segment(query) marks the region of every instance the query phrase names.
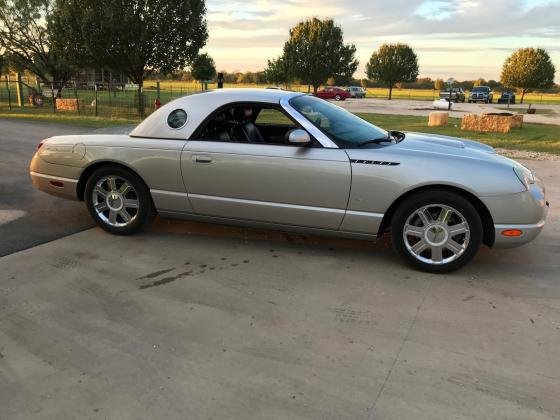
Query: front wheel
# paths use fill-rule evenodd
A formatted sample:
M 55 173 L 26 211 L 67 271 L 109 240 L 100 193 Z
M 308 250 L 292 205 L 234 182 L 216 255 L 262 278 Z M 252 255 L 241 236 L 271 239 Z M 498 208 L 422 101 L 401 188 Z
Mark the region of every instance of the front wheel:
M 92 174 L 86 183 L 85 192 L 85 201 L 89 212 L 98 225 L 110 233 L 121 235 L 133 234 L 151 222 L 155 214 L 154 208 L 150 194 L 144 183 L 135 175 L 126 169 L 116 166 L 107 166 L 99 169 Z
M 420 270 L 433 273 L 443 273 L 455 270 L 463 266 L 473 258 L 479 248 L 482 241 L 483 231 L 481 219 L 473 205 L 461 195 L 452 192 L 441 190 L 435 190 L 412 196 L 398 207 L 393 217 L 391 225 L 391 232 L 394 248 L 410 265 Z
M 341 96 L 340 95 L 336 95 L 335 98 L 336 101 L 340 101 L 341 100 Z

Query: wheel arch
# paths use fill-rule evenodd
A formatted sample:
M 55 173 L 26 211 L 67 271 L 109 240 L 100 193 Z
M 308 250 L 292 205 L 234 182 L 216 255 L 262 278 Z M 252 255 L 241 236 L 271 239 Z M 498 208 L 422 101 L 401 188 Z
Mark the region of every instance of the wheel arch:
M 84 200 L 85 188 L 88 180 L 93 173 L 97 170 L 103 167 L 108 166 L 114 166 L 119 167 L 126 170 L 130 172 L 138 178 L 146 187 L 148 191 L 150 190 L 148 186 L 144 180 L 139 173 L 129 166 L 121 162 L 114 161 L 110 160 L 103 160 L 101 161 L 96 161 L 89 164 L 82 172 L 78 181 L 77 188 L 77 195 L 79 200 L 82 201 Z
M 388 229 L 391 224 L 392 218 L 396 210 L 405 200 L 411 196 L 425 191 L 434 190 L 443 190 L 453 192 L 462 196 L 468 200 L 475 208 L 480 215 L 483 228 L 483 243 L 490 247 L 494 244 L 495 236 L 494 223 L 490 212 L 483 202 L 472 193 L 462 188 L 443 184 L 434 184 L 430 185 L 426 185 L 412 189 L 404 193 L 393 202 L 385 213 L 380 226 L 378 236 L 383 235 Z

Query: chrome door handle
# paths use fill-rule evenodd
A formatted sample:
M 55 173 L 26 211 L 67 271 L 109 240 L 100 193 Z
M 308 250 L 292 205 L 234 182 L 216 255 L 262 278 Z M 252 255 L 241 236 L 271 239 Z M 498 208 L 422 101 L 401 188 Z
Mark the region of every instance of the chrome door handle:
M 200 155 L 193 157 L 196 159 L 194 159 L 196 163 L 211 163 L 212 161 L 212 159 L 208 156 L 204 156 Z

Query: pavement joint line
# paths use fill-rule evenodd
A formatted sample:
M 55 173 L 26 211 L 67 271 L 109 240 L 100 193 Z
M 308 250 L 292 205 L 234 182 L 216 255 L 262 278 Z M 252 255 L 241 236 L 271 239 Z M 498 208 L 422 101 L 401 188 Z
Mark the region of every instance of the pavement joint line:
M 429 280 L 425 290 L 424 294 L 420 303 L 417 307 L 415 315 L 412 321 L 409 326 L 405 335 L 402 340 L 398 351 L 385 378 L 381 387 L 377 394 L 375 399 L 372 405 L 369 410 L 369 414 L 367 420 L 375 420 L 375 407 L 383 392 L 388 382 L 396 364 L 399 359 L 403 349 L 417 320 L 419 314 L 428 296 L 432 286 L 433 282 L 433 275 Z
M 65 235 L 50 239 L 43 242 L 32 244 L 28 246 L 22 247 L 21 249 L 17 249 L 12 252 L 2 255 L 0 255 L 0 259 L 2 258 L 22 252 L 53 242 L 84 232 L 88 230 L 94 229 L 98 226 L 90 226 L 92 227 L 87 227 L 83 229 L 69 233 Z

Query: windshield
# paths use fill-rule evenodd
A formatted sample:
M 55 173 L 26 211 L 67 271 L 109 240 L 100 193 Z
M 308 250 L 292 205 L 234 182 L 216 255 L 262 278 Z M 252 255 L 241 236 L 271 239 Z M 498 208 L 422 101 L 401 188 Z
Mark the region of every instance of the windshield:
M 473 87 L 473 92 L 486 92 L 490 90 L 488 87 L 475 87 L 474 89 Z
M 306 95 L 301 95 L 290 100 L 290 105 L 293 107 L 341 148 L 357 148 L 359 144 L 368 141 L 388 137 L 388 132 L 374 125 L 369 123 L 353 114 L 322 99 Z

